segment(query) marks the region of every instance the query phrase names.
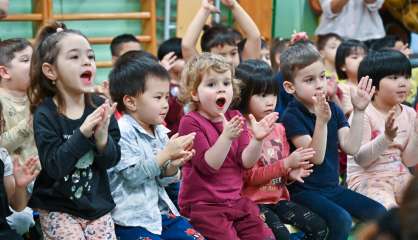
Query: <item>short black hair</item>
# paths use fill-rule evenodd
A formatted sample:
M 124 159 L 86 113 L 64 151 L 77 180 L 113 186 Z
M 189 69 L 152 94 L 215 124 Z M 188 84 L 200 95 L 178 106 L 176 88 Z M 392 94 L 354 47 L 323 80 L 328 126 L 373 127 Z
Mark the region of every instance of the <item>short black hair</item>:
M 239 56 L 240 56 L 240 61 L 242 60 L 241 55 L 242 57 L 242 53 L 244 50 L 245 45 L 247 41 L 247 38 L 242 39 L 238 44 L 237 44 Z M 269 46 L 264 39 L 261 39 L 261 49 L 269 48 Z
M 118 53 L 120 50 L 120 45 L 121 45 L 128 42 L 136 42 L 140 44 L 139 40 L 133 35 L 131 34 L 122 34 L 113 38 L 110 45 L 110 48 L 112 56 L 116 56 L 120 55 Z
M 329 34 L 319 35 L 317 37 L 317 42 L 316 44 L 317 48 L 319 51 L 324 49 L 325 46 L 329 39 L 335 38 L 340 41 L 342 41 L 342 39 L 338 34 L 334 33 L 327 33 Z
M 151 76 L 152 76 L 169 81 L 169 74 L 166 69 L 153 59 L 145 56 L 138 56 L 140 51 L 130 51 L 120 57 L 115 64 L 109 75 L 109 87 L 112 100 L 117 103 L 117 107 L 118 111 L 125 111 L 126 108 L 123 102 L 123 97 L 127 95 L 130 96 L 136 96 L 145 92 L 146 80 Z
M 23 38 L 10 38 L 12 39 L 7 39 L 3 41 L 0 41 L 0 65 L 6 66 L 12 61 L 15 56 L 15 53 L 23 50 L 31 46 L 31 43 L 27 40 Z
M 398 51 L 389 49 L 385 49 L 380 51 L 371 51 L 361 62 L 359 66 L 358 73 L 358 77 L 359 81 L 363 76 L 368 76 L 372 79 L 372 83 L 375 88 L 379 90 L 379 84 L 382 78 L 392 75 L 402 75 L 407 77 L 411 77 L 411 65 L 409 59 L 402 53 Z
M 237 46 L 235 39 L 235 34 L 232 29 L 223 25 L 218 24 L 211 27 L 205 28 L 203 34 L 201 38 L 201 47 L 202 51 L 206 52 L 210 52 L 210 50 L 214 47 L 226 45 L 235 46 Z
M 337 74 L 339 79 L 347 79 L 347 75 L 346 74 L 342 69 L 342 68 L 345 64 L 345 59 L 349 56 L 354 52 L 362 48 L 367 55 L 367 46 L 362 42 L 358 40 L 350 39 L 349 39 L 342 42 L 337 49 L 335 61 L 335 66 Z
M 379 39 L 374 40 L 370 47 L 371 50 L 375 50 L 376 51 L 384 49 L 389 49 L 394 48 L 397 41 L 402 41 L 400 38 L 394 35 L 388 35 L 384 37 Z
M 159 46 L 157 56 L 159 60 L 161 60 L 165 57 L 164 56 L 171 52 L 174 52 L 175 56 L 179 59 L 181 59 L 183 58 L 182 54 L 181 43 L 182 39 L 177 37 L 173 37 L 175 38 L 171 38 L 165 41 Z
M 262 60 L 258 59 L 251 59 L 242 62 L 236 67 L 235 72 L 235 76 L 240 82 L 242 84 L 241 89 L 241 94 L 240 101 L 237 107 L 243 114 L 249 114 L 249 110 L 248 108 L 250 99 L 253 95 L 270 94 L 277 96 L 279 91 L 279 86 L 278 82 L 274 79 L 274 75 L 272 69 L 267 63 Z

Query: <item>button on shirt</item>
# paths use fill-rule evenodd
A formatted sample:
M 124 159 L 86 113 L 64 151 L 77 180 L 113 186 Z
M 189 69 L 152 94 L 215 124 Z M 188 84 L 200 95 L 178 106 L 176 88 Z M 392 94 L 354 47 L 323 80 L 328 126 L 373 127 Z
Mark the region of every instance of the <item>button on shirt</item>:
M 322 35 L 330 33 L 335 33 L 345 38 L 351 38 L 363 41 L 385 37 L 385 32 L 382 20 L 378 11 L 384 3 L 384 0 L 376 0 L 376 2 L 369 4 L 364 3 L 364 0 L 349 0 L 347 3 L 339 13 L 333 13 L 331 9 L 331 0 L 322 0 L 320 1 L 323 12 L 318 26 L 315 33 L 317 35 Z
M 121 148 L 121 159 L 119 163 L 108 172 L 112 194 L 117 207 L 113 210 L 112 215 L 115 223 L 122 226 L 135 227 L 142 227 L 155 234 L 161 234 L 162 228 L 162 214 L 167 214 L 169 210 L 176 215 L 180 215 L 165 191 L 164 187 L 171 183 L 178 181 L 178 175 L 171 177 L 161 177 L 161 171 L 155 159 L 156 153 L 163 149 L 169 140 L 167 134 L 169 130 L 161 125 L 154 126 L 154 135 L 148 133 L 139 125 L 135 119 L 126 113 L 118 122 L 121 133 L 121 138 L 119 143 Z

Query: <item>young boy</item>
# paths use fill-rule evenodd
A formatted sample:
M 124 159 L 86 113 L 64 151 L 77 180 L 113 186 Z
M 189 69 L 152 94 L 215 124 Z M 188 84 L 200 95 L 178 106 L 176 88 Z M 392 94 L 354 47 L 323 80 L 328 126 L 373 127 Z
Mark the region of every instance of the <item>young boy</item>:
M 336 75 L 335 62 L 335 58 L 338 46 L 341 44 L 342 40 L 340 36 L 334 33 L 328 33 L 330 34 L 323 35 L 319 35 L 318 37 L 317 44 L 317 48 L 322 57 L 324 61 L 324 66 L 328 74 Z
M 168 72 L 157 62 L 148 58 L 138 58 L 136 50 L 123 55 L 116 63 L 109 76 L 110 82 L 110 93 L 118 108 L 125 115 L 118 121 L 121 134 L 120 144 L 121 148 L 121 161 L 109 171 L 110 184 L 112 193 L 116 206 L 112 213 L 116 226 L 116 234 L 120 240 L 152 239 L 204 239 L 201 235 L 194 230 L 185 218 L 181 217 L 164 189 L 165 185 L 179 180 L 179 168 L 193 156 L 194 152 L 191 148 L 194 138 L 194 133 L 180 137 L 176 134 L 169 140 L 167 134 L 169 130 L 162 125 L 168 110 L 169 80 Z
M 323 218 L 327 223 L 329 230 L 328 239 L 338 240 L 347 239 L 352 223 L 352 216 L 361 221 L 375 218 L 385 212 L 385 208 L 378 203 L 364 196 L 339 186 L 338 169 L 338 144 L 346 153 L 354 154 L 359 150 L 362 137 L 364 110 L 369 103 L 375 89 L 371 87 L 371 79 L 366 78 L 362 79 L 353 94 L 352 102 L 354 107 L 352 127 L 350 129 L 342 111 L 335 103 L 326 101 L 325 97 L 327 85 L 324 66 L 320 55 L 313 45 L 308 43 L 297 43 L 281 54 L 282 71 L 285 80 L 284 85 L 285 90 L 296 98 L 288 106 L 282 118 L 286 131 L 287 137 L 294 148 L 309 147 L 315 149 L 315 154 L 311 161 L 314 165 L 312 174 L 306 178 L 304 183 L 295 183 L 290 186 L 292 200 L 307 207 Z
M 137 50 L 141 50 L 141 45 L 139 41 L 134 35 L 130 34 L 121 34 L 112 39 L 110 46 L 111 53 L 112 57 L 112 63 L 115 63 L 117 59 L 125 53 L 129 51 Z

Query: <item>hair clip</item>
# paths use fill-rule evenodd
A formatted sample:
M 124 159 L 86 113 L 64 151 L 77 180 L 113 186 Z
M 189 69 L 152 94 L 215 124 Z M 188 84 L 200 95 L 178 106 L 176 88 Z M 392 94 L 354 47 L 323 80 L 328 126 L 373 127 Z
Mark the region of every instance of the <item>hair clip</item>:
M 59 26 L 56 30 L 56 32 L 60 32 L 64 31 L 64 29 L 60 27 Z

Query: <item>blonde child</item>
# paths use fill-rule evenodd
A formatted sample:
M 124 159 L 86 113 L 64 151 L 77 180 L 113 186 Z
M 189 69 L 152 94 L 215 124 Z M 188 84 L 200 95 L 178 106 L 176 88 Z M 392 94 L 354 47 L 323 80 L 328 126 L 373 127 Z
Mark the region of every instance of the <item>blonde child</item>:
M 40 222 L 45 239 L 115 239 L 114 226 L 110 213 L 115 206 L 110 191 L 107 170 L 115 165 L 120 160 L 120 148 L 118 144 L 120 134 L 117 123 L 113 115 L 115 104 L 110 106 L 109 101 L 96 96 L 90 96 L 96 71 L 95 55 L 86 37 L 76 30 L 68 30 L 64 24 L 55 22 L 43 27 L 37 35 L 31 66 L 31 85 L 28 92 L 34 117 L 34 134 L 42 169 L 39 176 L 36 180 L 29 205 L 40 213 Z
M 232 64 L 235 68 L 239 64 L 240 60 L 237 44 L 233 30 L 223 25 L 216 25 L 205 30 L 201 38 L 201 50 L 204 52 L 209 52 L 218 54 L 224 56 L 228 63 Z M 257 59 L 261 57 L 261 35 L 256 25 L 251 18 L 239 4 L 236 0 L 222 0 L 223 4 L 230 9 L 235 19 L 246 35 L 246 41 L 242 51 L 241 60 L 251 59 Z M 214 5 L 214 0 L 202 0 L 202 4 L 188 28 L 182 40 L 182 49 L 183 57 L 186 61 L 198 54 L 195 46 L 206 22 L 209 16 L 213 13 L 219 13 L 220 11 Z
M 401 197 L 408 182 L 412 176 L 409 171 L 408 167 L 415 166 L 418 162 L 418 116 L 414 109 L 403 104 L 408 94 L 408 84 L 411 74 L 411 66 L 409 61 L 403 53 L 395 50 L 383 50 L 371 53 L 360 63 L 359 72 L 359 77 L 369 75 L 373 80 L 373 86 L 377 89 L 372 102 L 365 111 L 364 130 L 360 151 L 348 158 L 348 187 L 381 203 L 388 209 L 399 205 Z
M 262 154 L 256 165 L 252 168 L 246 171 L 242 195 L 249 198 L 259 205 L 261 211 L 265 217 L 267 225 L 271 228 L 277 239 L 290 239 L 290 234 L 284 224 L 291 224 L 297 227 L 305 233 L 303 239 L 325 239 L 327 231 L 327 227 L 324 221 L 316 214 L 304 207 L 291 201 L 289 193 L 287 189 L 286 184 L 294 180 L 303 182 L 302 178 L 306 177 L 312 172 L 308 169 L 312 166 L 307 160 L 313 157 L 314 151 L 309 148 L 305 149 L 301 148 L 289 155 L 289 147 L 283 125 L 275 122 L 273 131 L 263 140 L 262 147 Z M 249 121 L 248 117 L 251 113 L 258 120 L 263 118 L 274 110 L 276 104 L 279 85 L 273 78 L 273 73 L 270 67 L 266 63 L 261 60 L 248 60 L 239 64 L 236 70 L 235 77 L 240 80 L 243 85 L 241 89 L 241 99 L 238 108 Z
M 233 67 L 221 56 L 208 53 L 204 53 L 195 57 L 188 62 L 183 73 L 180 99 L 190 104 L 192 111 L 183 117 L 180 123 L 179 131 L 180 135 L 186 135 L 194 132 L 196 135 L 193 146 L 196 152 L 191 161 L 186 163 L 182 169 L 183 180 L 181 184 L 179 196 L 179 205 L 181 213 L 190 219 L 193 226 L 208 239 L 275 239 L 270 230 L 265 227 L 259 216 L 259 211 L 255 203 L 241 196 L 244 170 L 254 166 L 259 158 L 261 152 L 262 140 L 271 132 L 277 117 L 277 113 L 271 113 L 258 122 L 250 115 L 250 120 L 253 137 L 250 141 L 248 130 L 239 111 L 228 110 L 232 100 L 239 95 L 237 83 L 233 79 Z

